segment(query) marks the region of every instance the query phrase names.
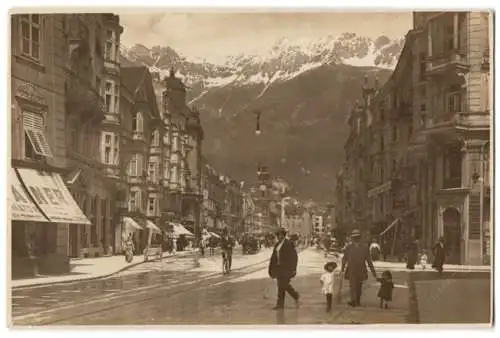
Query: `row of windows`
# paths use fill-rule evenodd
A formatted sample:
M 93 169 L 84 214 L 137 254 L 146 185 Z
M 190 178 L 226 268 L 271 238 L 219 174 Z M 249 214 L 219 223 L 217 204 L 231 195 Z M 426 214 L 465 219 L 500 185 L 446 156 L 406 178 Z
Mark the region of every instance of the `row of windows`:
M 37 14 L 24 14 L 20 16 L 20 21 L 21 41 L 20 46 L 22 55 L 40 61 L 42 41 L 42 26 L 41 15 Z M 120 34 L 116 31 L 107 28 L 106 33 L 106 40 L 104 46 L 104 57 L 106 61 L 117 62 L 120 54 L 119 46 L 120 44 Z M 96 36 L 96 49 L 98 52 L 102 47 L 97 42 L 100 40 Z

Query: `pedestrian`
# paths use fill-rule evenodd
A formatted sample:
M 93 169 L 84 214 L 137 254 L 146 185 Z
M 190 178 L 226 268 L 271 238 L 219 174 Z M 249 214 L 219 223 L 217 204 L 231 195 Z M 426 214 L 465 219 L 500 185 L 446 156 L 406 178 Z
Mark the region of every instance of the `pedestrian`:
M 392 273 L 387 270 L 382 273 L 382 278 L 379 279 L 381 285 L 379 290 L 377 296 L 380 300 L 380 307 L 383 308 L 387 309 L 388 307 L 388 302 L 392 301 L 392 295 L 394 287 L 393 281 L 392 278 Z
M 445 247 L 444 238 L 440 237 L 439 241 L 436 244 L 433 249 L 434 260 L 433 261 L 432 267 L 438 271 L 440 273 L 444 272 L 443 271 L 443 267 L 446 253 L 445 252 Z
M 287 291 L 295 301 L 297 308 L 299 305 L 299 293 L 294 289 L 290 283 L 291 279 L 296 276 L 298 257 L 296 249 L 292 241 L 286 238 L 286 231 L 284 228 L 280 228 L 276 233 L 278 240 L 274 247 L 270 261 L 268 270 L 269 276 L 273 279 L 277 279 L 278 294 L 277 295 L 277 302 L 274 309 L 283 309 L 284 307 L 285 294 Z
M 332 308 L 333 295 L 334 289 L 334 282 L 335 280 L 334 275 L 334 271 L 337 267 L 337 263 L 333 262 L 329 262 L 324 265 L 325 272 L 321 275 L 320 280 L 322 287 L 322 294 L 326 296 L 326 312 L 330 312 Z
M 342 261 L 342 266 L 341 273 L 345 273 L 345 279 L 349 280 L 349 284 L 351 299 L 351 301 L 347 304 L 353 307 L 360 306 L 361 295 L 363 283 L 368 277 L 366 265 L 368 265 L 374 278 L 377 279 L 376 271 L 371 260 L 368 246 L 361 242 L 361 235 L 358 229 L 354 229 L 351 235 L 351 242 L 345 249 Z
M 380 246 L 377 242 L 375 238 L 373 240 L 372 238 L 372 243 L 370 245 L 370 253 L 372 261 L 376 261 L 379 260 L 380 250 L 381 252 Z
M 428 261 L 428 257 L 425 250 L 422 250 L 422 252 L 420 256 L 420 265 L 423 271 L 424 270 L 427 268 Z
M 414 270 L 416 264 L 418 259 L 418 240 L 414 240 L 409 243 L 407 247 L 407 266 L 406 264 L 407 269 Z

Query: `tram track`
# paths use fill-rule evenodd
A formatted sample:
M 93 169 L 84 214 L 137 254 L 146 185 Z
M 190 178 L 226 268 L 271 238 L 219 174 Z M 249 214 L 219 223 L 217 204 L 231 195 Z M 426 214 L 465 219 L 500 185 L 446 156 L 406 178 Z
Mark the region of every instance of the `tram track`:
M 211 287 L 216 287 L 261 270 L 267 267 L 268 259 L 236 269 L 232 270 L 231 274 L 225 276 L 218 272 L 210 273 L 203 278 L 190 281 L 180 281 L 176 283 L 162 286 L 159 284 L 149 285 L 145 287 L 128 290 L 125 294 L 121 293 L 104 297 L 94 297 L 90 300 L 61 307 L 54 308 L 30 314 L 13 317 L 12 320 L 13 324 L 23 326 L 27 325 L 34 326 L 57 325 L 57 323 L 66 322 L 76 318 L 80 319 L 90 315 L 94 316 L 97 314 L 128 306 L 133 304 L 144 303 L 151 301 L 185 294 L 191 291 L 194 284 L 199 289 L 207 289 Z

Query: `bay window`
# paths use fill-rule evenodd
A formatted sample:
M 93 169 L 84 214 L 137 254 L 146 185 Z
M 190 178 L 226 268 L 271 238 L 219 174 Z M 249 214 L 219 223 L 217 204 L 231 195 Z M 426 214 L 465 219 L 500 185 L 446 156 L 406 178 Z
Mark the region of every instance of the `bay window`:
M 105 99 L 106 112 L 116 114 L 119 112 L 119 86 L 115 81 L 111 80 L 107 80 L 106 83 L 105 88 L 105 92 L 104 101 Z
M 105 60 L 113 62 L 117 62 L 119 54 L 119 35 L 116 31 L 109 29 L 106 32 L 105 54 Z
M 20 16 L 21 30 L 21 51 L 22 55 L 26 56 L 33 59 L 38 60 L 40 59 L 41 33 L 41 19 L 39 14 L 27 14 Z
M 103 164 L 110 165 L 118 165 L 119 159 L 119 137 L 115 133 L 107 132 L 102 132 L 101 137 L 101 160 Z

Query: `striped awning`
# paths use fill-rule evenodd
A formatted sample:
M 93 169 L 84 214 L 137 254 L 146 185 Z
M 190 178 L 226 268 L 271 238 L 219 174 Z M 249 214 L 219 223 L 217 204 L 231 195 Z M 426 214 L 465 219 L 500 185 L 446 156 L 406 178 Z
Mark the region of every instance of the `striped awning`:
M 159 227 L 155 225 L 152 221 L 148 220 L 147 219 L 146 226 L 147 228 L 152 230 L 153 233 L 161 233 L 161 231 Z
M 132 231 L 143 230 L 143 228 L 132 218 L 127 216 L 123 218 L 123 221 L 125 226 L 128 231 Z

